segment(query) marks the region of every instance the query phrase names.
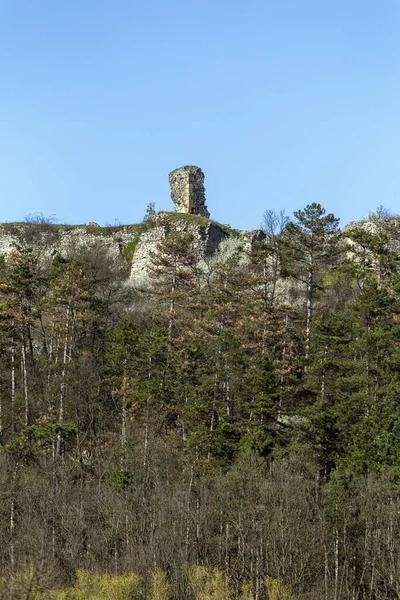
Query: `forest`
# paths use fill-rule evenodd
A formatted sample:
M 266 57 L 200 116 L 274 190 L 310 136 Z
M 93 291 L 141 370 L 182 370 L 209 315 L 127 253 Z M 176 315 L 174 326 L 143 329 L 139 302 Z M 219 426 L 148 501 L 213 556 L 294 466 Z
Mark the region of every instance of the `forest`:
M 313 203 L 287 217 L 281 212 L 266 210 L 263 223 L 265 238 L 244 249 L 234 234 L 212 258 L 199 260 L 192 236 L 169 232 L 152 257 L 148 278 L 138 287 L 127 286 L 131 258 L 124 252 L 114 258 L 99 244 L 51 256 L 38 241 L 56 225 L 30 224 L 30 239 L 0 259 L 0 597 L 9 600 L 383 600 L 400 598 L 400 220 L 381 207 L 364 220 L 339 230 L 339 219 Z

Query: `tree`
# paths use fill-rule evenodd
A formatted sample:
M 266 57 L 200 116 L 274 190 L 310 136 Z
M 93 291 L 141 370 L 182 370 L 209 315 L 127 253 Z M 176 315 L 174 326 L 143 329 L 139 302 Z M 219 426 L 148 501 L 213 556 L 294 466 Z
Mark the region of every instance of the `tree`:
M 327 320 L 315 322 L 306 383 L 313 400 L 308 409 L 309 427 L 307 435 L 315 450 L 325 478 L 329 478 L 330 471 L 340 465 L 355 473 L 367 473 L 370 469 L 379 470 L 386 463 L 396 466 L 398 449 L 388 431 L 397 430 L 397 410 L 391 405 L 399 379 L 400 359 L 400 338 L 396 324 L 400 313 L 398 289 L 379 287 L 376 281 L 367 280 L 356 298 L 344 314 L 332 314 Z M 384 453 L 388 451 L 388 438 L 392 439 L 392 459 L 384 458 Z M 383 441 L 380 451 L 373 445 L 371 432 L 374 427 L 374 439 Z M 389 404 L 390 408 L 391 420 L 387 420 Z
M 127 419 L 128 397 L 131 398 L 132 394 L 132 386 L 139 383 L 137 357 L 138 351 L 139 329 L 138 325 L 128 316 L 122 319 L 118 322 L 108 338 L 106 346 L 107 373 L 113 388 L 112 392 L 115 397 L 121 400 L 121 452 L 123 459 L 123 467 L 125 467 L 126 458 L 127 430 Z
M 179 336 L 179 330 L 177 318 L 178 309 L 188 309 L 195 290 L 195 255 L 193 249 L 193 237 L 189 235 L 168 234 L 157 246 L 157 251 L 152 257 L 152 263 L 149 274 L 154 284 L 147 290 L 159 303 L 168 323 L 168 333 L 170 340 L 174 336 Z
M 46 278 L 46 294 L 42 301 L 42 309 L 46 319 L 46 325 L 42 322 L 43 343 L 47 359 L 44 364 L 47 372 L 49 410 L 53 422 L 57 421 L 59 425 L 59 435 L 57 445 L 57 453 L 65 454 L 64 437 L 62 425 L 66 417 L 66 404 L 69 374 L 75 358 L 82 360 L 82 349 L 79 344 L 85 336 L 86 329 L 95 321 L 101 309 L 101 302 L 95 297 L 85 274 L 85 265 L 83 261 L 74 258 L 66 259 L 57 254 Z
M 348 251 L 349 255 L 343 266 L 347 269 L 350 275 L 355 278 L 360 289 L 363 288 L 367 281 L 375 280 L 379 286 L 387 284 L 396 277 L 399 261 L 399 256 L 389 231 L 382 229 L 375 231 L 371 231 L 367 225 L 360 224 L 346 232 L 346 236 L 349 240 L 348 247 Z
M 156 215 L 155 204 L 154 202 L 150 203 L 149 203 L 146 209 L 146 212 L 143 218 L 143 223 L 145 223 L 150 220 Z
M 338 249 L 338 219 L 331 213 L 327 214 L 320 204 L 314 203 L 305 207 L 305 209 L 294 212 L 295 220 L 287 224 L 280 240 L 282 267 L 283 273 L 291 276 L 306 286 L 306 308 L 305 357 L 308 357 L 310 342 L 311 328 L 317 292 L 323 289 L 322 275 L 326 270 L 334 265 L 337 257 Z
M 0 289 L 1 294 L 0 307 L 3 327 L 10 334 L 11 358 L 11 407 L 12 419 L 14 423 L 16 379 L 16 372 L 15 349 L 19 347 L 21 362 L 21 371 L 24 402 L 24 413 L 23 422 L 25 426 L 29 425 L 32 419 L 31 408 L 29 397 L 28 372 L 28 351 L 32 364 L 34 359 L 31 329 L 38 314 L 38 291 L 40 287 L 41 280 L 38 269 L 38 261 L 31 248 L 23 248 L 17 245 L 7 258 Z
M 285 215 L 284 209 L 278 212 L 274 210 L 270 209 L 265 211 L 261 227 L 267 238 L 263 242 L 259 242 L 253 245 L 251 260 L 254 266 L 258 266 L 259 273 L 263 278 L 263 284 L 264 296 L 269 299 L 271 305 L 275 303 L 276 290 L 280 268 L 279 239 L 289 222 L 289 217 Z

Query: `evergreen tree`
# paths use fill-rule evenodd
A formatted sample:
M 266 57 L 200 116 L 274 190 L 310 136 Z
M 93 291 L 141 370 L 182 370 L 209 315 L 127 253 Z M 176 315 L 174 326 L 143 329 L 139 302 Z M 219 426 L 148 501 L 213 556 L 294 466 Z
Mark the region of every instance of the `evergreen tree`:
M 10 338 L 11 366 L 11 416 L 13 423 L 15 418 L 16 386 L 16 376 L 17 372 L 16 357 L 20 357 L 21 386 L 24 404 L 24 413 L 22 422 L 26 427 L 32 422 L 33 410 L 30 399 L 29 378 L 29 359 L 33 367 L 34 359 L 32 336 L 32 328 L 38 315 L 41 280 L 38 268 L 37 258 L 31 249 L 16 246 L 7 259 L 5 268 L 3 267 L 3 279 L 1 285 L 1 303 L 0 308 L 3 327 L 3 331 L 7 331 Z
M 322 277 L 324 272 L 335 263 L 338 251 L 338 219 L 331 213 L 327 214 L 320 204 L 314 203 L 301 210 L 294 212 L 294 221 L 287 224 L 280 240 L 282 267 L 282 272 L 293 277 L 305 285 L 306 291 L 306 349 L 305 353 L 307 358 L 309 350 L 312 320 L 315 306 L 316 294 L 323 289 Z
M 152 258 L 152 263 L 149 274 L 154 284 L 147 290 L 160 306 L 161 312 L 165 315 L 168 325 L 169 338 L 180 336 L 179 317 L 182 311 L 188 310 L 192 301 L 196 283 L 195 274 L 195 255 L 193 249 L 193 238 L 189 235 L 177 235 L 169 234 L 157 245 L 157 251 Z

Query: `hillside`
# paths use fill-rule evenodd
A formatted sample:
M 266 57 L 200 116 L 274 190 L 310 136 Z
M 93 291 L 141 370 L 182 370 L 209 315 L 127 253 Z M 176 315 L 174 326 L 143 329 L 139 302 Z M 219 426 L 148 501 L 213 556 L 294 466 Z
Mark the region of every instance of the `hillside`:
M 132 284 L 146 274 L 151 254 L 157 251 L 157 245 L 170 233 L 189 235 L 193 238 L 193 248 L 199 260 L 212 256 L 222 241 L 231 237 L 241 237 L 247 245 L 253 237 L 251 232 L 241 232 L 198 215 L 160 211 L 139 224 L 107 226 L 102 227 L 94 223 L 83 225 L 62 225 L 48 222 L 43 217 L 42 222 L 21 222 L 0 224 L 0 253 L 6 255 L 13 251 L 16 245 L 26 248 L 30 247 L 39 258 L 44 261 L 58 254 L 65 257 L 79 254 L 100 247 L 110 258 L 116 259 L 121 253 L 131 262 L 132 268 L 129 281 Z M 255 238 L 260 234 L 254 233 Z
M 0 225 L 0 443 L 1 512 L 0 530 L 1 598 L 26 598 L 26 589 L 36 589 L 35 599 L 115 597 L 211 600 L 397 598 L 400 581 L 400 336 L 399 219 L 377 212 L 368 222 L 351 224 L 342 234 L 336 217 L 314 203 L 297 212 L 289 221 L 273 211 L 267 212 L 263 232 L 239 232 L 192 213 L 156 213 L 138 225 L 108 227 L 21 223 Z

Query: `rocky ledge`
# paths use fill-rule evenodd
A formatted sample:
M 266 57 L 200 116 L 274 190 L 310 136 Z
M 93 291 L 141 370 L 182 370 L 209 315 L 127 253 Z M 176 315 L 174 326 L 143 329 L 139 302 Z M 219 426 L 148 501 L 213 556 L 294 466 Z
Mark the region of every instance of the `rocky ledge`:
M 64 225 L 44 223 L 10 223 L 0 224 L 0 254 L 7 255 L 18 245 L 24 247 L 31 247 L 41 260 L 48 260 L 57 254 L 65 256 L 79 256 L 83 250 L 91 249 L 104 251 L 115 259 L 122 254 L 131 262 L 129 282 L 132 286 L 146 278 L 152 258 L 157 252 L 158 246 L 167 236 L 172 234 L 191 235 L 193 240 L 193 248 L 199 261 L 212 256 L 218 249 L 223 241 L 232 238 L 237 238 L 245 249 L 251 245 L 253 240 L 261 238 L 263 232 L 242 232 L 195 214 L 173 213 L 161 211 L 142 223 L 134 225 L 124 225 L 101 227 L 93 223 L 86 225 Z

